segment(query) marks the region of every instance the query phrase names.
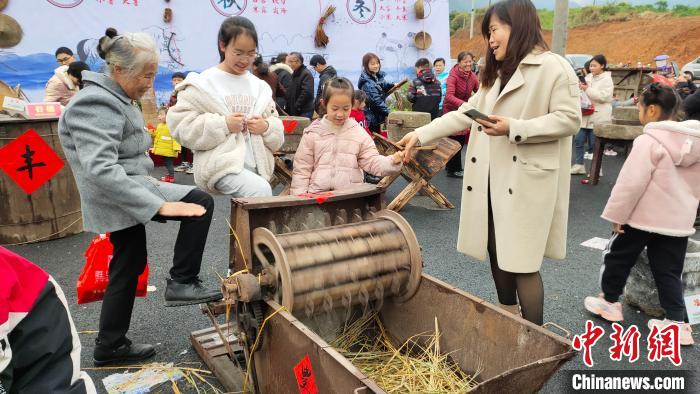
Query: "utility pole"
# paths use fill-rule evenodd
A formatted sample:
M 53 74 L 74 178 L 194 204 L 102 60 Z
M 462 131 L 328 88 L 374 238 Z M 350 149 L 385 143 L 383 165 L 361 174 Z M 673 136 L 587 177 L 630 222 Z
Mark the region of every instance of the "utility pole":
M 556 0 L 555 4 L 552 39 L 552 51 L 562 56 L 564 56 L 566 52 L 567 34 L 568 28 L 568 0 Z
M 474 34 L 474 30 L 475 12 L 475 0 L 472 0 L 471 5 L 471 9 L 470 28 L 470 39 L 472 39 Z

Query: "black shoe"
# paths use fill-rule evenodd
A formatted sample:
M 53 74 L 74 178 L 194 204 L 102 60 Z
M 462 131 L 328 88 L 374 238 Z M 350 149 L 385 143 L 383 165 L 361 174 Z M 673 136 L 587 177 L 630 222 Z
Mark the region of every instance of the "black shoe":
M 447 177 L 458 178 L 463 178 L 464 172 L 462 171 L 457 171 L 451 172 L 453 171 L 448 171 L 447 173 Z
M 153 346 L 149 344 L 133 344 L 128 338 L 124 344 L 114 349 L 106 348 L 97 344 L 94 350 L 93 357 L 95 366 L 102 366 L 104 365 L 143 360 L 154 356 L 156 352 Z
M 165 298 L 167 307 L 177 306 L 181 306 L 204 303 L 218 300 L 222 298 L 222 292 L 218 289 L 209 289 L 202 285 L 202 281 L 196 278 L 187 283 L 180 283 L 168 278 L 166 282 Z

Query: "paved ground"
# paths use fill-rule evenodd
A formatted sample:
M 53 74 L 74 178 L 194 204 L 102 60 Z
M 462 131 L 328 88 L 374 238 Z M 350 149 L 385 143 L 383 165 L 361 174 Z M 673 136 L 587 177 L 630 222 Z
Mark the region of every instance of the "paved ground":
M 599 218 L 622 162 L 620 157 L 604 159 L 605 175 L 598 186 L 580 185 L 580 176 L 572 179 L 571 202 L 568 241 L 568 255 L 566 261 L 545 261 L 542 270 L 546 296 L 544 320 L 554 322 L 575 333 L 581 333 L 588 316 L 582 305 L 583 297 L 599 292 L 597 281 L 601 259 L 600 251 L 582 247 L 580 243 L 595 236 L 607 238 L 610 232 L 609 225 Z M 151 284 L 157 286 L 157 291 L 146 298 L 137 300 L 129 334 L 132 339 L 157 344 L 156 361 L 177 363 L 199 361 L 187 340 L 191 331 L 207 327 L 209 322 L 196 307 L 163 308 L 164 279 L 170 264 L 177 227 L 176 223 L 163 224 L 153 223 L 148 225 Z M 425 269 L 428 273 L 492 302 L 497 300 L 488 264 L 475 261 L 458 253 L 455 249 L 459 210 L 438 210 L 424 201 L 419 200 L 405 208 L 402 214 L 412 223 L 424 251 Z M 97 330 L 100 303 L 79 306 L 75 302 L 75 283 L 84 262 L 83 253 L 94 235 L 85 233 L 63 239 L 36 244 L 9 248 L 43 267 L 61 283 L 71 304 L 73 317 L 78 330 Z M 225 197 L 217 197 L 215 218 L 210 231 L 202 277 L 213 284 L 217 279 L 216 272 L 225 273 L 228 253 L 228 231 L 225 219 L 229 216 L 229 204 Z M 611 341 L 605 338 L 594 348 L 595 370 L 666 370 L 674 367 L 667 361 L 652 364 L 645 360 L 645 340 L 641 342 L 642 359 L 635 364 L 611 361 L 606 353 Z M 441 175 L 434 178 L 435 183 L 455 204 L 460 201 L 461 181 Z M 683 364 L 681 369 L 696 370 L 700 362 L 700 346 L 682 349 Z M 645 315 L 625 307 L 626 324 L 640 325 L 643 340 L 648 333 Z M 82 367 L 91 367 L 94 335 L 85 334 L 81 336 L 83 346 Z M 562 392 L 568 381 L 564 373 L 558 372 L 544 388 L 544 392 Z M 100 390 L 105 391 L 100 380 L 115 371 L 90 371 Z M 580 357 L 576 356 L 562 369 L 585 369 Z M 191 175 L 177 174 L 177 181 L 183 183 L 193 182 Z M 388 193 L 391 199 L 398 191 L 399 181 Z M 612 330 L 608 324 L 596 321 L 606 329 L 606 336 Z M 700 335 L 695 334 L 696 342 L 700 341 Z M 695 389 L 700 387 L 696 376 Z

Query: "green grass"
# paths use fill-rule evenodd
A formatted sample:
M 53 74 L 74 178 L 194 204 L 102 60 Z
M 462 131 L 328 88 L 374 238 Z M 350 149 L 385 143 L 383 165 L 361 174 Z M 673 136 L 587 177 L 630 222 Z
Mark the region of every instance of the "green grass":
M 638 5 L 634 6 L 624 2 L 611 1 L 599 6 L 590 6 L 569 9 L 568 24 L 570 28 L 583 25 L 614 21 L 628 20 L 638 14 L 647 12 L 658 13 L 669 13 L 674 16 L 700 16 L 700 6 L 677 5 L 669 9 L 667 1 L 661 0 L 652 5 Z M 452 12 L 450 15 L 450 34 L 463 27 L 468 27 L 470 22 L 470 13 L 466 12 Z M 538 10 L 542 27 L 547 30 L 551 30 L 553 26 L 554 10 Z M 486 9 L 479 9 L 475 11 L 477 18 L 484 15 Z

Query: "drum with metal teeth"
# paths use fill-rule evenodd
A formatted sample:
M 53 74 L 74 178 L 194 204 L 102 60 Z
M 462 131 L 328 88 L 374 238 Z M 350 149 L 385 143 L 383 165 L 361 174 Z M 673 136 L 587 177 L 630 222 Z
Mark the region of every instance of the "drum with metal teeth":
M 258 228 L 253 231 L 253 249 L 264 269 L 272 278 L 273 298 L 291 312 L 304 312 L 307 316 L 341 307 L 347 308 L 354 305 L 366 305 L 373 301 L 391 297 L 401 301 L 409 299 L 417 289 L 421 278 L 422 266 L 420 248 L 415 234 L 406 220 L 398 213 L 388 210 L 382 210 L 375 214 L 374 218 L 360 222 L 276 235 L 267 228 Z

